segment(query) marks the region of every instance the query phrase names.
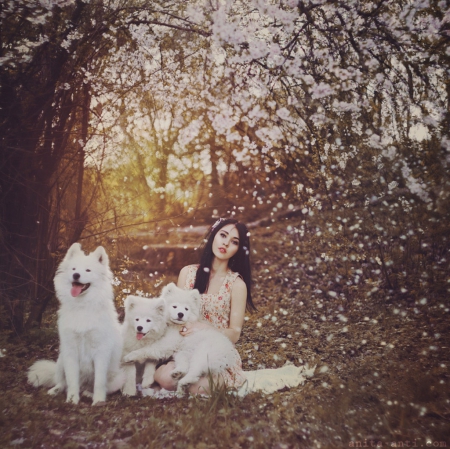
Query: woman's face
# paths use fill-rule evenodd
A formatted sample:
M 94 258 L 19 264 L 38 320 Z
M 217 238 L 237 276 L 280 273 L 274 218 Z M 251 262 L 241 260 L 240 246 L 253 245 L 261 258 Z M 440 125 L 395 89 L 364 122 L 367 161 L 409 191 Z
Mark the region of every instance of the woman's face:
M 234 224 L 228 224 L 221 228 L 217 233 L 214 238 L 212 246 L 212 250 L 215 257 L 221 260 L 228 260 L 236 254 L 239 248 L 239 234 L 237 229 Z

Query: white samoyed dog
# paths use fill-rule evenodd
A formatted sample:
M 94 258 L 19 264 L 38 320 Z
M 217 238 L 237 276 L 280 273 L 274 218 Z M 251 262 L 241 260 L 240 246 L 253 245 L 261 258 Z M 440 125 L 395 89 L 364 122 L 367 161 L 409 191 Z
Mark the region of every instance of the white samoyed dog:
M 133 351 L 152 344 L 163 336 L 167 329 L 167 324 L 165 316 L 165 305 L 163 299 L 157 298 L 148 298 L 129 295 L 126 299 L 124 304 L 125 308 L 125 315 L 124 322 L 122 326 L 122 333 L 124 342 L 123 351 L 123 356 Z M 122 389 L 122 393 L 128 396 L 132 396 L 136 395 L 136 368 L 135 364 L 122 364 L 126 374 L 126 382 Z M 156 366 L 156 362 L 150 360 L 146 361 L 142 381 L 142 388 L 148 388 L 154 381 L 154 374 Z
M 180 329 L 188 322 L 196 321 L 200 319 L 201 296 L 198 290 L 183 290 L 172 283 L 163 288 L 161 297 L 164 301 L 166 312 L 167 330 L 161 338 L 150 345 L 134 351 L 124 357 L 124 362 L 136 362 L 143 363 L 148 360 L 166 360 L 173 356 L 175 363 L 175 369 L 172 374 L 173 379 L 178 379 L 178 392 L 183 393 L 188 386 L 197 382 L 201 377 L 210 373 L 214 375 L 219 374 L 233 365 L 235 356 L 233 343 L 218 330 L 212 327 L 198 330 L 190 335 L 184 337 L 180 335 Z
M 113 299 L 112 273 L 109 267 L 109 260 L 104 248 L 100 246 L 93 252 L 87 255 L 83 252 L 79 243 L 73 243 L 57 270 L 54 280 L 56 295 L 60 303 L 58 314 L 58 330 L 60 341 L 60 350 L 57 362 L 42 360 L 35 362 L 28 371 L 28 380 L 32 385 L 50 387 L 49 394 L 55 394 L 67 390 L 67 402 L 78 403 L 81 388 L 93 393 L 93 405 L 106 400 L 106 395 L 120 389 L 125 381 L 125 374 L 121 368 L 122 340 L 121 329 Z

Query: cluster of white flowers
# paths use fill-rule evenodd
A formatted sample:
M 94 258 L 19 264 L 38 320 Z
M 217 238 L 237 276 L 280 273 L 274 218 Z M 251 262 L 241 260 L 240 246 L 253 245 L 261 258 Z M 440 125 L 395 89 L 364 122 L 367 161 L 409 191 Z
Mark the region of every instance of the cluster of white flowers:
M 404 179 L 407 186 L 412 193 L 417 195 L 421 200 L 425 202 L 429 202 L 430 200 L 428 193 L 425 188 L 422 182 L 413 177 L 411 170 L 404 161 L 404 164 L 401 170 Z
M 310 88 L 310 92 L 313 99 L 318 99 L 329 96 L 333 95 L 335 91 L 329 84 L 323 83 L 318 83 L 320 84 L 315 84 Z

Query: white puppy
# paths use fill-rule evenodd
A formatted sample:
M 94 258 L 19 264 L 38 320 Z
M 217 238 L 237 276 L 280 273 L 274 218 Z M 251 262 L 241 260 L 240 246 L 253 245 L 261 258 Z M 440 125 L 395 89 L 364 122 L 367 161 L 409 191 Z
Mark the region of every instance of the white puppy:
M 82 251 L 80 243 L 74 243 L 69 249 L 58 269 L 54 281 L 57 298 L 60 302 L 58 313 L 58 329 L 60 341 L 60 352 L 57 362 L 42 360 L 33 364 L 28 373 L 28 380 L 32 385 L 51 387 L 48 394 L 54 394 L 67 389 L 67 402 L 78 403 L 80 396 L 80 387 L 93 391 L 93 405 L 106 400 L 106 394 L 120 390 L 126 377 L 120 367 L 122 348 L 122 337 L 116 309 L 113 300 L 112 273 L 109 267 L 109 260 L 104 248 L 100 246 L 93 252 L 87 255 Z
M 172 375 L 174 379 L 178 379 L 178 392 L 182 392 L 188 386 L 198 381 L 201 377 L 210 373 L 216 375 L 221 373 L 233 365 L 235 356 L 234 346 L 230 340 L 216 329 L 212 327 L 201 329 L 185 337 L 181 336 L 179 332 L 186 322 L 199 320 L 200 315 L 201 297 L 198 290 L 182 290 L 172 283 L 163 288 L 161 297 L 165 302 L 168 327 L 166 333 L 157 341 L 149 346 L 132 352 L 123 358 L 125 362 L 138 362 L 142 363 L 148 360 L 164 360 L 173 356 L 175 361 L 175 369 Z
M 122 326 L 122 333 L 124 341 L 123 355 L 152 344 L 161 337 L 167 329 L 167 324 L 165 316 L 165 305 L 163 300 L 158 298 L 147 298 L 129 295 L 125 301 L 125 315 L 124 322 Z M 135 364 L 124 364 L 123 367 L 126 373 L 126 381 L 122 391 L 123 394 L 130 396 L 136 395 L 136 368 Z M 148 388 L 153 382 L 156 363 L 150 360 L 146 362 L 142 382 L 142 388 Z

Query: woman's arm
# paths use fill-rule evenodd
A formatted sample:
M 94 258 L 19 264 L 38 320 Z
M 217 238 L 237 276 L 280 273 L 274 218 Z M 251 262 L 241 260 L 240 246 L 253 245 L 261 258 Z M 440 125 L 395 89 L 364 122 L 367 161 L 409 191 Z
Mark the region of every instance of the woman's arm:
M 224 329 L 220 330 L 234 343 L 237 342 L 240 336 L 244 322 L 247 296 L 247 288 L 245 282 L 241 278 L 237 278 L 233 285 L 231 293 L 231 302 L 230 321 L 228 329 Z
M 189 266 L 186 266 L 182 268 L 179 274 L 177 285 L 178 287 L 184 289 L 189 269 Z

